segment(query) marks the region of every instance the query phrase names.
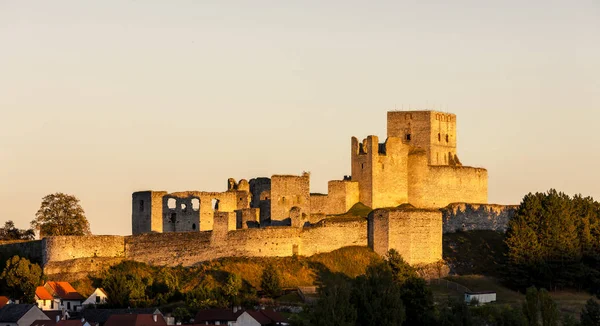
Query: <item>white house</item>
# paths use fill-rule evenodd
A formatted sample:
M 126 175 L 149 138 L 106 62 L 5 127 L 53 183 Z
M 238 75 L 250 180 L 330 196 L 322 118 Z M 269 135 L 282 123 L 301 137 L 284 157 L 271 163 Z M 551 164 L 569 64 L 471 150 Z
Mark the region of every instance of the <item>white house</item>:
M 474 300 L 479 304 L 484 304 L 497 301 L 496 300 L 496 292 L 490 291 L 486 291 L 488 292 L 465 292 L 464 295 L 465 301 L 468 305 L 469 304 Z
M 96 289 L 82 304 L 83 306 L 92 305 L 106 304 L 107 302 L 107 295 L 104 290 L 100 288 L 96 288 Z
M 39 320 L 50 320 L 36 305 L 30 304 L 9 304 L 0 309 L 0 325 L 5 326 L 30 326 L 34 321 Z
M 35 298 L 37 305 L 40 309 L 45 311 L 52 310 L 59 310 L 60 300 L 55 298 L 50 294 L 46 288 L 42 286 L 37 286 L 35 293 Z

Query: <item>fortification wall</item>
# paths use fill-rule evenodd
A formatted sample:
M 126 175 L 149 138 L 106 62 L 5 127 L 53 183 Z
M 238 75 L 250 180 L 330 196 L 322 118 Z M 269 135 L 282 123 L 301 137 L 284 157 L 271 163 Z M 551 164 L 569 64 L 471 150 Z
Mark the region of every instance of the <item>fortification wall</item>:
M 442 259 L 442 218 L 440 210 L 412 209 L 378 209 L 371 213 L 369 217 L 368 243 L 374 251 L 382 255 L 388 250 L 393 248 L 399 252 L 406 262 L 412 265 L 417 264 L 429 264 L 434 263 Z
M 408 193 L 409 197 L 408 202 L 416 207 L 429 208 L 437 208 L 444 207 L 451 203 L 458 202 L 487 203 L 487 187 L 488 177 L 487 170 L 481 168 L 477 168 L 460 166 L 431 166 L 426 164 L 426 155 L 423 151 L 415 150 L 409 154 L 409 172 L 408 176 L 409 184 Z
M 306 256 L 324 252 L 329 252 L 347 246 L 367 246 L 367 219 L 360 219 L 345 221 L 332 221 L 324 220 L 313 226 L 304 228 L 300 234 L 301 241 L 300 254 Z
M 39 264 L 43 264 L 42 247 L 42 240 L 37 240 L 35 241 L 0 241 L 0 260 L 4 261 L 16 255 L 23 257 L 25 257 L 31 261 Z
M 174 227 L 168 227 L 169 223 L 173 224 L 173 214 L 175 214 L 175 221 L 181 216 L 180 223 L 175 222 L 176 226 L 176 231 L 194 231 L 198 229 L 194 228 L 195 223 L 199 223 L 199 231 L 213 230 L 213 216 L 215 211 L 224 212 L 233 212 L 238 209 L 249 208 L 250 200 L 249 194 L 245 191 L 208 192 L 192 191 L 186 191 L 184 192 L 177 192 L 169 194 L 165 197 L 176 198 L 176 203 L 172 210 L 165 205 L 165 212 L 163 215 L 163 223 L 165 223 L 164 232 L 172 231 Z M 191 209 L 189 202 L 193 199 L 199 199 L 199 210 Z M 186 205 L 185 211 L 180 205 Z M 196 218 L 199 214 L 199 222 L 196 222 Z
M 410 147 L 402 143 L 401 138 L 389 137 L 385 144 L 381 144 L 380 147 L 383 152 L 377 155 L 372 166 L 373 191 L 372 198 L 372 208 L 395 207 L 401 204 L 408 202 L 408 180 L 407 176 L 408 170 L 407 160 L 408 152 Z
M 310 212 L 310 175 L 304 172 L 302 176 L 282 175 L 274 175 L 271 179 L 271 220 L 276 220 L 280 221 L 289 217 L 289 212 L 292 207 L 299 207 L 301 211 L 307 214 Z
M 99 257 L 112 258 L 121 257 L 125 257 L 125 237 L 119 236 L 97 235 L 99 236 L 62 236 L 48 237 L 41 240 L 42 244 L 40 252 L 42 253 L 43 260 L 42 262 L 45 266 L 48 262 L 55 261 L 64 261 L 82 258 Z
M 187 232 L 146 234 L 133 236 L 125 238 L 125 246 L 126 258 L 132 260 L 155 265 L 164 265 L 175 266 L 181 264 L 185 266 L 190 266 L 202 261 L 210 260 L 214 258 L 210 246 L 211 231 L 204 231 L 202 232 Z
M 519 206 L 515 205 L 476 204 L 460 203 L 453 203 L 441 209 L 443 220 L 443 233 L 451 233 L 459 231 L 486 230 L 491 230 L 501 232 L 506 232 L 509 220 L 514 217 Z
M 330 199 L 329 195 L 317 194 L 310 194 L 310 206 L 311 212 L 310 210 L 311 215 L 314 214 L 328 214 L 327 212 L 331 210 L 330 207 Z
M 329 202 L 328 207 L 328 213 L 329 215 L 346 213 L 355 204 L 359 202 L 359 186 L 358 182 L 343 180 L 333 180 L 328 182 L 328 198 Z

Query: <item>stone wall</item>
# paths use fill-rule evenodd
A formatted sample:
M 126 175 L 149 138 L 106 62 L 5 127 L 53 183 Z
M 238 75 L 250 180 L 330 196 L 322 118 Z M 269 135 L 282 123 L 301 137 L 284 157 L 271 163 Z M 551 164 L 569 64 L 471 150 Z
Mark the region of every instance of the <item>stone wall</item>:
M 25 257 L 31 261 L 39 264 L 43 264 L 42 247 L 42 240 L 37 240 L 35 241 L 0 241 L 0 260 L 7 260 L 16 255 L 23 257 Z
M 271 178 L 260 177 L 262 178 L 255 178 L 250 180 L 249 184 L 251 196 L 250 208 L 258 208 L 260 211 L 260 215 L 259 219 L 261 224 L 264 224 L 270 220 L 271 196 Z
M 432 210 L 408 208 L 396 208 L 394 209 L 378 209 L 372 212 L 369 217 L 368 230 L 368 244 L 377 253 L 383 255 L 390 249 L 396 249 L 408 264 L 412 265 L 419 264 L 430 264 L 442 260 L 442 218 L 440 210 Z
M 44 265 L 52 261 L 63 261 L 84 258 L 99 257 L 110 258 L 125 257 L 125 237 L 121 236 L 105 236 L 100 235 L 96 236 L 63 236 L 47 237 L 41 240 L 42 244 L 41 251 Z
M 195 232 L 161 233 L 139 235 L 127 237 L 125 241 L 125 250 L 127 259 L 155 265 L 164 265 L 175 266 L 179 264 L 186 266 L 190 266 L 202 261 L 213 259 L 213 253 L 210 249 L 210 240 L 212 233 L 211 231 Z
M 363 218 L 345 221 L 332 221 L 324 220 L 315 225 L 302 229 L 301 235 L 301 242 L 300 255 L 309 256 L 319 253 L 328 252 L 347 246 L 367 246 L 367 220 Z
M 359 183 L 347 180 L 332 180 L 328 182 L 328 194 L 310 194 L 310 216 L 321 215 L 334 215 L 346 213 L 353 205 L 359 202 Z
M 288 218 L 291 207 L 299 207 L 304 212 L 310 212 L 310 175 L 304 172 L 302 176 L 284 175 L 274 175 L 271 179 L 271 220 L 275 220 L 280 221 Z
M 492 230 L 500 232 L 506 232 L 509 220 L 515 215 L 519 206 L 513 205 L 506 206 L 502 205 L 486 204 L 453 203 L 442 209 L 443 225 L 443 233 L 451 233 L 459 231 L 486 230 Z
M 409 183 L 409 203 L 416 207 L 427 208 L 437 208 L 444 207 L 451 203 L 459 202 L 482 203 L 487 203 L 488 198 L 488 174 L 486 169 L 461 166 L 433 166 L 425 164 L 427 159 L 423 151 L 415 150 L 409 156 L 409 163 L 410 171 L 408 175 Z

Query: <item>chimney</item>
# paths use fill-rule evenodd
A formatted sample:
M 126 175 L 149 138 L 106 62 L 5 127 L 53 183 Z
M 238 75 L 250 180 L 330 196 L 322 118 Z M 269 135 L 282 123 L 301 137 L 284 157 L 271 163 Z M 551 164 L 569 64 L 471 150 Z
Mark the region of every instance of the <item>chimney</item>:
M 237 306 L 233 306 L 233 313 L 237 313 L 238 309 L 238 307 Z
M 156 324 L 157 320 L 157 315 L 155 314 L 153 314 L 153 320 Z

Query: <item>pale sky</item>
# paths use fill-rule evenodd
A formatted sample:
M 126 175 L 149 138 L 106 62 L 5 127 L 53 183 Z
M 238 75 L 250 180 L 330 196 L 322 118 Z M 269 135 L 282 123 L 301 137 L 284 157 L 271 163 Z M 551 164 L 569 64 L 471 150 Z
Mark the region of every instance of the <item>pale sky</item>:
M 489 172 L 489 203 L 518 204 L 525 193 L 555 188 L 569 194 L 580 193 L 600 199 L 600 4 L 599 0 L 551 1 L 324 1 L 139 1 L 112 0 L 90 1 L 50 1 L 0 0 L 0 223 L 12 218 L 18 227 L 28 227 L 45 195 L 60 191 L 78 196 L 95 234 L 131 234 L 131 193 L 140 190 L 189 190 L 226 191 L 227 177 L 242 178 L 311 172 L 311 191 L 326 192 L 326 182 L 350 173 L 350 138 L 374 134 L 385 140 L 386 111 L 396 109 L 437 109 L 458 114 L 458 155 L 465 165 L 485 167 Z

